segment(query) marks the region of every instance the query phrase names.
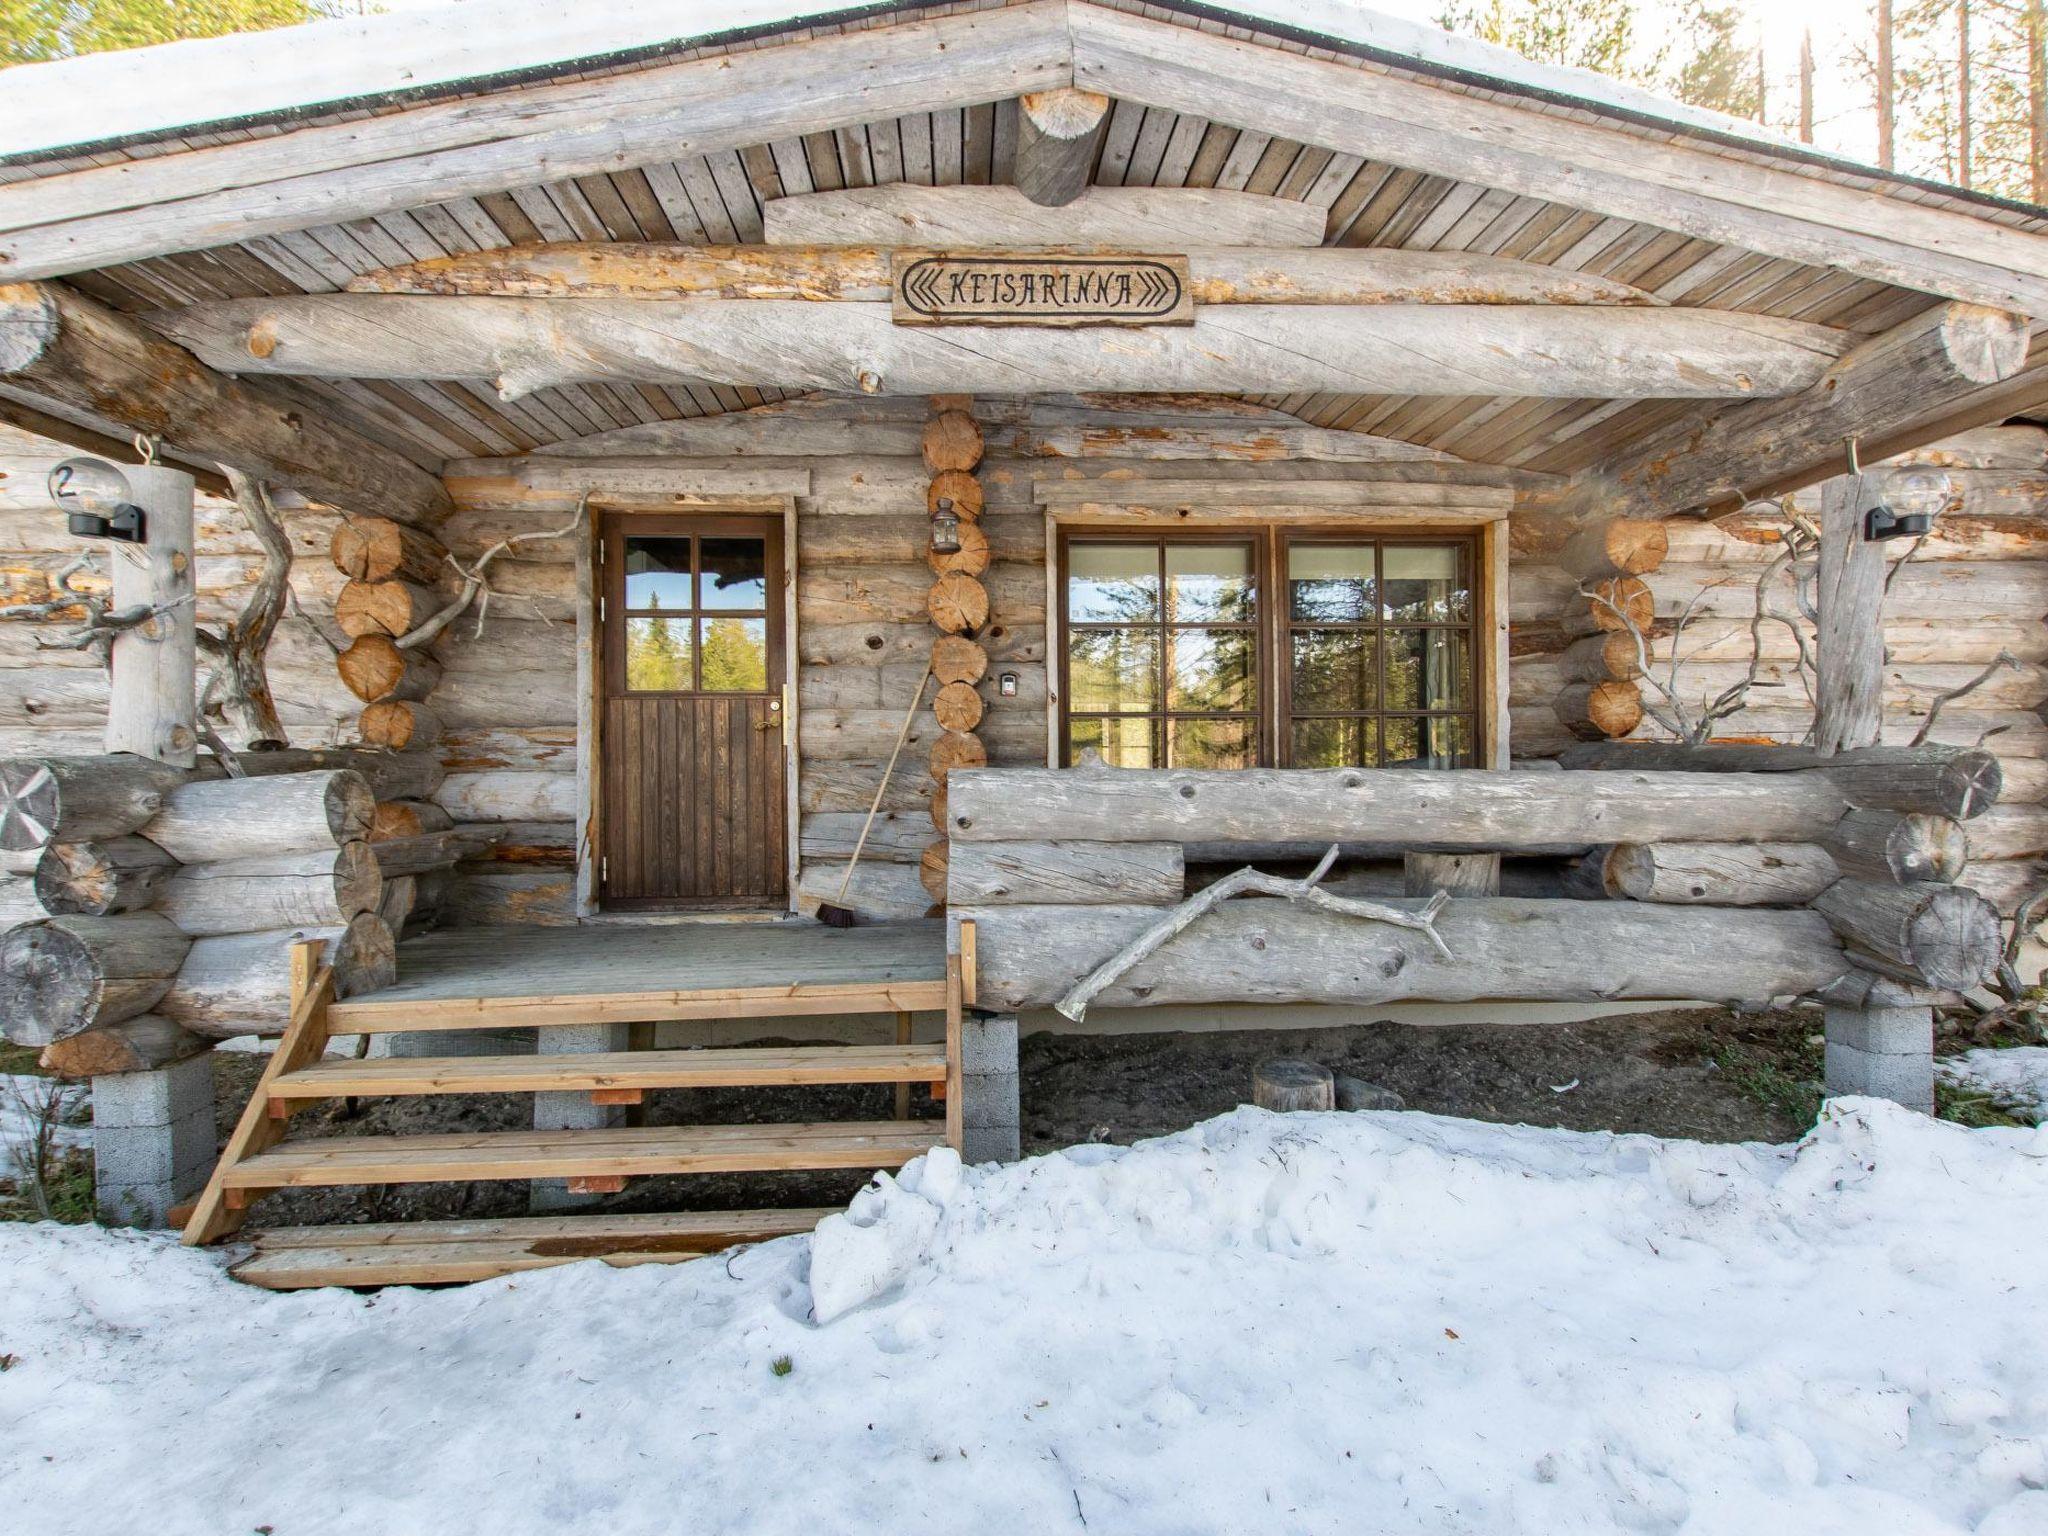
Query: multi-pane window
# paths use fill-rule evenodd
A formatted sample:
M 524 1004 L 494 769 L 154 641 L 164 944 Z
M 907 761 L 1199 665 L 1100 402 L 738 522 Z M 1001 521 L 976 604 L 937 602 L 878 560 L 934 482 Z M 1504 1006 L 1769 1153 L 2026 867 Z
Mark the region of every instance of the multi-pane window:
M 1063 695 L 1067 762 L 1093 747 L 1111 765 L 1131 767 L 1384 766 L 1464 767 L 1479 762 L 1479 692 L 1476 681 L 1475 541 L 1465 537 L 1371 537 L 1273 527 L 1232 535 L 1069 535 L 1064 543 L 1063 612 L 1067 664 Z
M 768 607 L 771 589 L 768 542 L 761 534 L 704 532 L 628 536 L 624 541 L 623 684 L 631 693 L 759 693 L 767 691 L 770 672 Z

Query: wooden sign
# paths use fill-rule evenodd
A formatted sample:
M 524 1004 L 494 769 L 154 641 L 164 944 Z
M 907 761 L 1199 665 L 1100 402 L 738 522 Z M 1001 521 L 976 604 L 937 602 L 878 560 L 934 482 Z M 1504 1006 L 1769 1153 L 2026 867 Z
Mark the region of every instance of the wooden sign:
M 898 325 L 1188 325 L 1195 318 L 1185 255 L 1085 255 L 1015 252 L 976 254 L 897 251 L 892 256 L 892 312 Z

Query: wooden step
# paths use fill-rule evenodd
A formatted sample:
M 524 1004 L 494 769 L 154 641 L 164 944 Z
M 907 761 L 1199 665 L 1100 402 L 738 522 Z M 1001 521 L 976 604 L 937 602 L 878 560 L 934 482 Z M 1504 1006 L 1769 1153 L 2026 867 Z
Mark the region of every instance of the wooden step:
M 854 1168 L 895 1168 L 946 1141 L 942 1122 L 891 1121 L 649 1127 L 323 1138 L 280 1144 L 219 1171 L 223 1189 L 247 1191 L 302 1186 Z
M 593 1258 L 616 1267 L 681 1262 L 731 1247 L 811 1230 L 829 1211 L 820 1208 L 457 1220 L 273 1229 L 245 1234 L 255 1251 L 229 1269 L 234 1278 L 269 1289 L 462 1283 Z
M 647 1090 L 694 1087 L 939 1082 L 947 1075 L 944 1045 L 883 1045 L 642 1051 L 583 1054 L 324 1060 L 273 1080 L 268 1086 L 272 1098 L 300 1100 L 342 1097 L 407 1096 L 446 1093 L 519 1093 L 543 1091 Z

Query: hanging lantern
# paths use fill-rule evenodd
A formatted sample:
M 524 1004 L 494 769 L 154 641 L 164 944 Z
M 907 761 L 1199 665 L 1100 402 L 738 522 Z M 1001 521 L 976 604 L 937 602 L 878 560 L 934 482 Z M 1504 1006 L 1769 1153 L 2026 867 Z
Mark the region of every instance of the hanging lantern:
M 932 549 L 935 553 L 943 555 L 958 553 L 961 549 L 960 534 L 960 521 L 951 499 L 941 498 L 931 516 Z
M 65 460 L 50 469 L 46 484 L 51 499 L 66 512 L 68 528 L 72 535 L 128 542 L 144 541 L 146 518 L 142 508 L 134 504 L 129 481 L 117 466 L 96 457 L 80 457 Z

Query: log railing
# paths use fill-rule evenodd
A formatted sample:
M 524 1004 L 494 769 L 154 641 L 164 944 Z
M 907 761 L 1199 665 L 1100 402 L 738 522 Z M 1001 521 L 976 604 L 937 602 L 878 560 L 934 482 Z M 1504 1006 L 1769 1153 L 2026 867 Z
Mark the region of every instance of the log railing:
M 949 912 L 977 925 L 980 1006 L 1002 1010 L 1048 1006 L 1189 896 L 1211 862 L 1228 867 L 1342 850 L 1329 890 L 1414 906 L 1436 889 L 1455 897 L 1435 921 L 1449 958 L 1424 933 L 1279 900 L 1226 901 L 1102 991 L 1100 1006 L 1241 1002 L 1549 1001 L 1672 1000 L 1761 1003 L 1803 996 L 1900 1006 L 1980 984 L 1997 965 L 2001 932 L 1995 908 L 1955 882 L 1964 870 L 1960 819 L 1983 812 L 1998 795 L 1997 765 L 1985 753 L 1928 748 L 1841 754 L 1827 762 L 1760 761 L 1751 769 L 1720 756 L 1643 771 L 1432 772 L 1343 770 L 1237 772 L 1001 769 L 960 770 L 949 783 Z

